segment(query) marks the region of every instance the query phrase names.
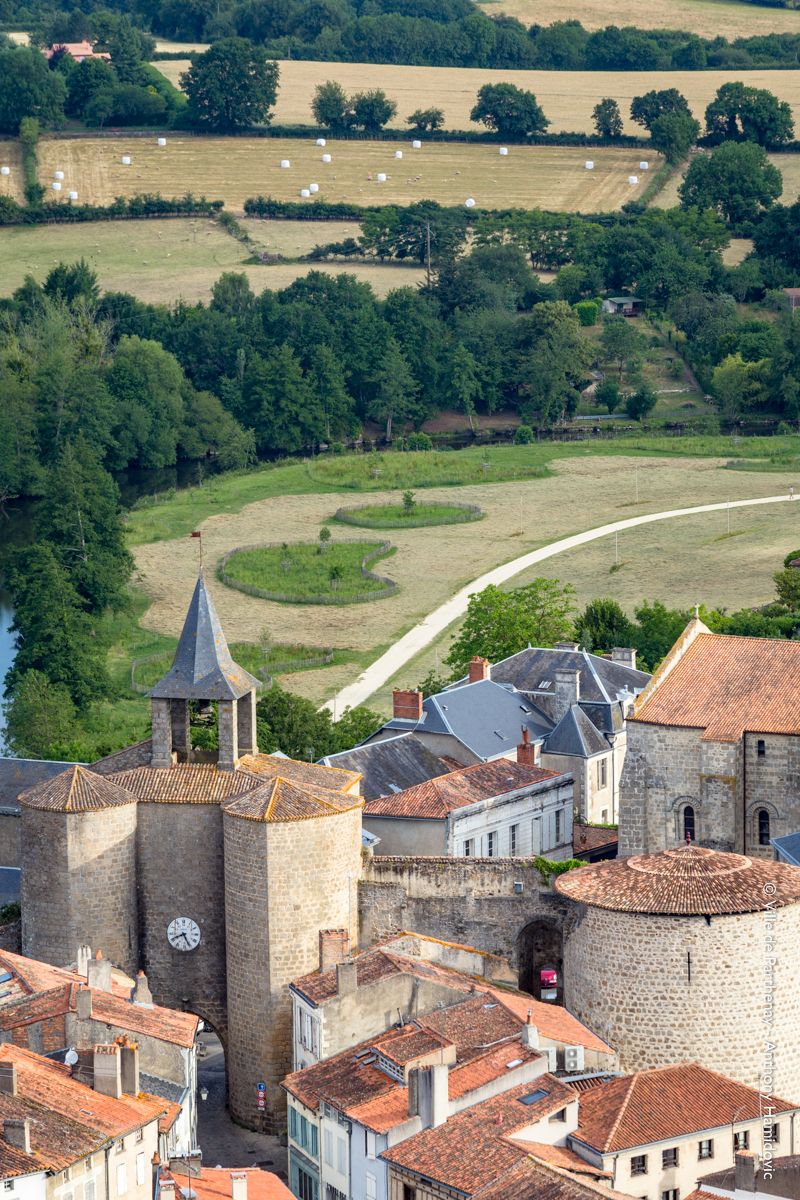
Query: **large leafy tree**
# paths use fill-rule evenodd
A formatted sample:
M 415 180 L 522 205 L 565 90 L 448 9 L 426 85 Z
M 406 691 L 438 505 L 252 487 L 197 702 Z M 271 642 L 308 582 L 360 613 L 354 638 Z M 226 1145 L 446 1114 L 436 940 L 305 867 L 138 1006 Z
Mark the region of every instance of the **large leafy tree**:
M 351 99 L 351 107 L 352 111 L 351 124 L 355 127 L 374 134 L 380 132 L 387 123 L 394 117 L 397 111 L 397 104 L 388 98 L 382 89 L 371 89 L 364 92 L 356 93 Z
M 614 98 L 604 98 L 595 105 L 592 111 L 592 117 L 597 135 L 604 138 L 615 139 L 621 137 L 623 130 L 623 123 L 618 103 Z
M 700 134 L 700 124 L 690 113 L 681 111 L 665 113 L 653 120 L 650 127 L 651 139 L 654 147 L 663 154 L 669 163 L 674 164 L 684 158 Z
M 550 123 L 532 92 L 521 89 L 511 83 L 484 84 L 478 91 L 477 101 L 470 114 L 471 120 L 481 123 L 505 137 L 522 138 L 545 131 Z
M 751 87 L 737 81 L 724 84 L 719 88 L 714 100 L 708 106 L 705 112 L 707 135 L 716 141 L 731 140 L 752 140 L 763 146 L 776 146 L 790 141 L 794 133 L 793 119 L 790 104 L 779 100 L 768 90 Z
M 176 358 L 155 341 L 125 336 L 120 339 L 106 377 L 107 387 L 116 401 L 117 415 L 114 436 L 124 463 L 135 461 L 146 467 L 157 468 L 170 465 L 176 461 L 178 440 L 183 418 L 183 372 Z
M 627 364 L 637 365 L 645 347 L 645 339 L 627 318 L 617 315 L 611 315 L 604 319 L 600 340 L 601 354 L 603 363 L 615 364 L 620 383 Z
M 684 96 L 675 88 L 659 90 L 654 89 L 642 95 L 634 98 L 631 104 L 631 119 L 651 131 L 654 121 L 666 114 L 679 112 L 691 114 L 688 103 Z
M 66 88 L 63 75 L 58 71 L 49 71 L 46 58 L 37 50 L 26 47 L 17 47 L 9 49 L 0 49 L 0 132 L 16 135 L 19 131 L 20 123 L 24 117 L 35 117 L 43 127 L 57 125 L 63 117 Z
M 780 196 L 783 186 L 782 174 L 769 160 L 763 147 L 750 142 L 739 143 L 728 141 L 715 148 L 711 154 L 696 157 L 691 164 L 679 189 L 681 204 L 684 208 L 710 208 L 715 210 L 733 227 L 754 220 Z
M 465 619 L 460 631 L 452 644 L 447 660 L 456 676 L 465 672 L 472 657 L 478 655 L 495 662 L 525 649 L 528 645 L 548 647 L 571 634 L 574 591 L 569 584 L 563 585 L 556 579 L 538 578 L 527 585 L 507 592 L 492 585 L 470 596 Z
M 609 598 L 600 598 L 591 601 L 575 620 L 575 634 L 582 647 L 597 654 L 611 651 L 614 647 L 631 646 L 635 631 L 634 625 L 616 600 Z
M 259 747 L 268 752 L 279 750 L 295 759 L 316 759 L 350 748 L 366 738 L 383 724 L 380 715 L 364 707 L 346 709 L 338 721 L 333 721 L 328 710 L 318 708 L 310 701 L 273 684 L 257 702 L 257 726 Z
M 396 339 L 391 335 L 386 346 L 384 359 L 378 382 L 376 394 L 366 407 L 369 419 L 386 422 L 386 441 L 391 442 L 394 421 L 405 421 L 412 416 L 419 388 L 412 374 L 407 361 Z
M 53 684 L 42 671 L 30 670 L 21 675 L 12 698 L 3 706 L 6 724 L 5 739 L 12 752 L 18 757 L 35 758 L 61 757 L 63 749 L 72 740 L 76 710 L 68 689 L 62 684 Z
M 320 402 L 303 370 L 298 357 L 289 345 L 282 345 L 265 357 L 255 355 L 246 370 L 243 388 L 243 419 L 254 431 L 257 447 L 260 452 L 279 450 L 294 453 L 326 437 L 326 423 Z
M 316 86 L 311 104 L 312 112 L 318 124 L 334 131 L 341 132 L 349 126 L 352 118 L 352 106 L 343 87 L 336 81 L 330 80 Z
M 269 122 L 271 108 L 276 101 L 279 70 L 277 63 L 268 60 L 265 51 L 242 38 L 225 38 L 213 44 L 209 50 L 193 59 L 191 67 L 180 79 L 189 101 L 189 115 L 198 125 L 222 132 L 240 129 Z
M 579 384 L 584 381 L 590 355 L 586 340 L 581 336 L 578 318 L 570 305 L 563 301 L 546 301 L 535 306 L 530 316 L 522 319 L 519 326 L 520 350 L 516 374 L 518 390 L 522 398 L 521 411 L 526 420 L 535 420 L 544 425 L 550 425 L 575 412 L 579 401 Z

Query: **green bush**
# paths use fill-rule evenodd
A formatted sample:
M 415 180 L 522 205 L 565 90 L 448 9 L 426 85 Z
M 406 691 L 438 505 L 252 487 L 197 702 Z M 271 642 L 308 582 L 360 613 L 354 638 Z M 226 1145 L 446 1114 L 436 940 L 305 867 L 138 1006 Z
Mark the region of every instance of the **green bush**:
M 574 309 L 578 317 L 581 326 L 587 327 L 594 326 L 597 322 L 601 306 L 599 302 L 591 300 L 583 300 L 574 305 Z
M 527 445 L 532 443 L 534 439 L 534 434 L 532 428 L 528 425 L 522 424 L 516 428 L 514 436 L 514 444 L 519 445 Z
M 433 449 L 433 444 L 431 438 L 425 432 L 413 432 L 406 437 L 405 442 L 405 449 L 409 451 L 429 451 Z
M 800 549 L 794 550 L 787 554 L 783 561 L 784 568 L 788 569 L 794 560 L 800 559 Z

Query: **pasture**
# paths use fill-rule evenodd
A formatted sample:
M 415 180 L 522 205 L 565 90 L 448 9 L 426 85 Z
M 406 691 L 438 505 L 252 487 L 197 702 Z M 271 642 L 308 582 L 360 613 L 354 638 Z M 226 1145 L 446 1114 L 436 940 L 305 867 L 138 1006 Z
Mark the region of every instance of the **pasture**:
M 800 13 L 791 9 L 763 7 L 731 0 L 653 0 L 643 7 L 640 0 L 570 0 L 556 14 L 546 0 L 483 0 L 481 6 L 489 16 L 502 14 L 515 17 L 527 26 L 536 23 L 546 26 L 555 20 L 578 20 L 588 30 L 603 28 L 609 25 L 634 26 L 644 29 L 679 29 L 710 38 L 722 35 L 730 39 L 784 32 L 800 33 Z
M 741 78 L 742 72 L 720 71 L 621 72 L 493 70 L 486 69 L 340 63 L 284 60 L 280 62 L 280 83 L 273 121 L 278 124 L 313 123 L 311 104 L 316 84 L 335 79 L 349 92 L 380 87 L 398 104 L 398 113 L 390 125 L 406 129 L 406 117 L 421 105 L 440 107 L 444 112 L 446 129 L 477 129 L 468 117 L 479 89 L 484 83 L 509 82 L 534 92 L 551 123 L 550 131 L 594 132 L 590 113 L 598 100 L 606 96 L 618 99 L 627 134 L 642 135 L 644 130 L 629 119 L 630 100 L 653 88 L 676 87 L 685 95 L 696 117 L 702 121 L 705 108 L 721 84 Z M 745 72 L 748 84 L 768 89 L 792 105 L 796 123 L 800 126 L 800 72 L 764 69 Z M 176 84 L 189 62 L 162 61 L 153 64 Z M 776 20 L 782 10 L 761 10 L 752 5 L 741 5 L 755 15 L 763 11 Z M 800 33 L 800 11 L 789 15 Z M 553 19 L 551 11 L 544 24 Z
M 18 202 L 23 202 L 24 196 L 24 187 L 21 157 L 19 144 L 16 140 L 4 139 L 0 141 L 0 166 L 6 166 L 11 170 L 8 175 L 0 174 L 0 196 L 9 196 Z
M 593 148 L 594 171 L 583 169 L 588 152 L 580 147 L 510 147 L 508 158 L 499 157 L 497 146 L 460 143 L 424 144 L 421 150 L 378 141 L 329 141 L 324 152 L 310 139 L 202 138 L 171 136 L 166 147 L 157 147 L 155 139 L 125 138 L 43 139 L 39 147 L 40 180 L 51 181 L 57 168 L 65 173 L 64 191 L 75 188 L 84 202 L 103 204 L 121 196 L 158 192 L 165 196 L 193 195 L 223 200 L 230 209 L 241 211 L 245 198 L 261 195 L 298 202 L 300 190 L 317 182 L 319 199 L 369 205 L 412 202 L 423 198 L 460 206 L 471 196 L 479 207 L 541 207 L 566 211 L 610 211 L 642 194 L 648 175 L 637 168 L 642 151 L 617 148 Z M 659 155 L 647 154 L 653 171 L 660 163 Z M 636 173 L 639 183 L 629 186 L 628 176 Z M 331 163 L 322 163 L 322 153 L 331 154 Z M 281 170 L 280 161 L 288 160 L 292 167 Z M 122 165 L 122 157 L 130 155 L 131 165 Z M 402 161 L 395 158 L 397 149 L 404 154 Z
M 254 292 L 285 287 L 318 265 L 291 261 L 257 265 L 246 262 L 247 250 L 212 221 L 200 218 L 94 222 L 86 224 L 0 227 L 0 295 L 10 295 L 29 274 L 40 283 L 57 263 L 85 259 L 96 273 L 102 290 L 127 292 L 147 302 L 208 301 L 214 283 L 224 271 L 244 271 Z M 358 226 L 351 222 L 312 223 L 288 221 L 245 221 L 249 233 L 265 251 L 291 259 L 308 252 L 319 240 L 337 240 L 358 234 Z M 414 284 L 422 278 L 422 268 L 393 265 L 338 263 L 324 269 L 355 274 L 381 296 L 394 288 Z

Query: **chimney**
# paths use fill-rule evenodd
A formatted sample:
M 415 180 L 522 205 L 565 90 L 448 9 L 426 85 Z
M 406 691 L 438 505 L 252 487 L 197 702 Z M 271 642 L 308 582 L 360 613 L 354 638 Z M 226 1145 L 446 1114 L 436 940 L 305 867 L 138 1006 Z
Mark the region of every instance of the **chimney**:
M 517 746 L 516 752 L 517 758 L 517 763 L 523 765 L 531 767 L 540 765 L 540 743 L 531 743 L 529 728 L 522 726 L 522 740 Z
M 138 1096 L 140 1089 L 139 1047 L 135 1042 L 121 1045 L 120 1064 L 121 1088 L 123 1093 L 127 1095 Z
M 449 1092 L 448 1083 L 449 1067 L 445 1064 L 435 1064 L 420 1068 L 415 1072 L 416 1078 L 418 1114 L 421 1120 L 423 1129 L 435 1128 L 445 1123 L 449 1114 Z
M 637 652 L 635 648 L 626 648 L 614 647 L 611 654 L 612 661 L 626 667 L 635 669 Z
M 29 1155 L 31 1154 L 30 1130 L 30 1119 L 10 1119 L 6 1118 L 3 1122 L 3 1138 L 11 1145 Z
M 76 964 L 76 973 L 86 979 L 88 971 L 88 963 L 92 956 L 91 946 L 84 944 L 78 946 Z
M 89 987 L 108 992 L 112 990 L 111 982 L 112 974 L 112 965 L 110 961 L 103 958 L 102 951 L 98 949 L 94 958 L 90 958 L 88 962 L 87 979 Z
M 421 721 L 423 713 L 423 693 L 419 690 L 396 690 L 392 692 L 393 704 L 393 718 L 398 719 Z
M 79 989 L 76 995 L 76 1015 L 78 1019 L 87 1020 L 92 1018 L 92 991 L 87 987 Z
M 579 650 L 579 643 L 576 641 L 560 641 L 555 643 L 554 649 L 564 651 L 575 652 Z
M 555 687 L 554 691 L 555 709 L 554 717 L 557 722 L 580 698 L 580 672 L 575 669 L 558 668 L 555 672 Z
M 752 1193 L 756 1192 L 756 1176 L 758 1165 L 758 1158 L 752 1151 L 735 1151 L 735 1189 L 737 1193 L 741 1191 Z
M 172 1178 L 171 1180 L 161 1179 L 159 1189 L 161 1200 L 176 1200 L 176 1189 L 175 1182 Z
M 7 1094 L 13 1096 L 17 1096 L 17 1068 L 15 1062 L 4 1061 L 0 1063 L 0 1093 Z
M 122 1093 L 120 1045 L 110 1043 L 95 1045 L 93 1059 L 93 1088 L 98 1093 L 120 1099 Z
M 408 1093 L 408 1111 L 410 1117 L 419 1115 L 419 1083 L 420 1069 L 416 1068 L 411 1068 L 408 1073 L 407 1083 Z
M 539 1033 L 538 1029 L 533 1022 L 532 1014 L 532 1010 L 528 1010 L 526 1023 L 521 1032 L 521 1040 L 523 1045 L 531 1049 L 539 1049 L 540 1046 Z
M 231 1171 L 231 1194 L 232 1200 L 247 1200 L 248 1188 L 247 1175 L 245 1171 Z
M 146 974 L 143 970 L 139 970 L 137 974 L 131 997 L 132 1003 L 144 1006 L 153 1007 L 153 998 L 149 986 Z
M 319 930 L 319 971 L 327 971 L 346 959 L 349 953 L 349 933 L 345 928 Z
M 357 989 L 357 966 L 354 960 L 337 963 L 336 967 L 337 983 L 337 995 L 342 996 L 354 993 Z
M 479 656 L 473 656 L 469 664 L 468 671 L 469 682 L 474 683 L 483 680 L 490 679 L 491 671 L 490 663 L 487 659 Z

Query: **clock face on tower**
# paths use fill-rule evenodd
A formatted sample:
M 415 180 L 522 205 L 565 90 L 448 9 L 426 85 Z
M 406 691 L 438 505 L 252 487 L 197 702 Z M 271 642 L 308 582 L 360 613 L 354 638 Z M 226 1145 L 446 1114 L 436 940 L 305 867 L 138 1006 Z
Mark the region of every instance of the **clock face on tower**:
M 190 951 L 197 948 L 201 939 L 201 931 L 196 922 L 188 917 L 180 916 L 173 919 L 170 923 L 167 930 L 167 937 L 170 944 L 174 949 L 181 951 Z

